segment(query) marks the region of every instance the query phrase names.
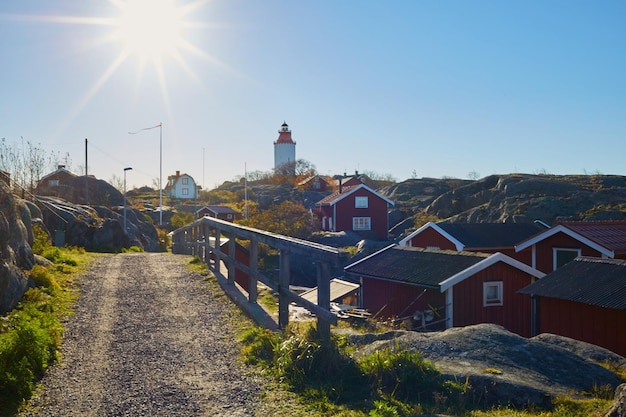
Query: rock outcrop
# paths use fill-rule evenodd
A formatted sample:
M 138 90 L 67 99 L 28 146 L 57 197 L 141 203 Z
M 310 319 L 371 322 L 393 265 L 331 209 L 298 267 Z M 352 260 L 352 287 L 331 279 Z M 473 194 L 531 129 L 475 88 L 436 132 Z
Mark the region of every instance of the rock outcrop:
M 626 384 L 622 384 L 616 389 L 615 396 L 615 400 L 614 404 L 604 417 L 626 417 Z
M 73 204 L 59 198 L 41 196 L 37 198 L 38 203 L 42 208 L 43 222 L 51 235 L 55 237 L 59 244 L 82 247 L 91 251 L 114 251 L 133 246 L 137 246 L 147 251 L 159 251 L 158 235 L 154 226 L 139 210 L 126 207 L 126 219 L 127 233 L 124 233 L 124 207 L 85 206 Z
M 621 382 L 619 377 L 600 365 L 607 362 L 626 368 L 626 359 L 606 349 L 561 336 L 544 334 L 531 338 L 522 337 L 494 324 L 480 324 L 459 328 L 454 328 L 441 332 L 409 332 L 397 331 L 379 335 L 349 335 L 348 340 L 356 346 L 356 356 L 367 355 L 384 348 L 391 349 L 398 348 L 419 351 L 424 357 L 434 363 L 444 376 L 452 380 L 467 381 L 473 393 L 487 406 L 510 403 L 519 406 L 531 404 L 547 406 L 552 398 L 560 395 L 585 392 L 601 386 L 617 387 Z
M 0 182 L 0 314 L 4 313 L 13 309 L 21 299 L 24 293 L 29 286 L 29 279 L 23 271 L 31 269 L 36 262 L 31 247 L 33 239 L 31 224 L 31 213 L 28 205 L 25 201 L 15 197 L 4 183 Z

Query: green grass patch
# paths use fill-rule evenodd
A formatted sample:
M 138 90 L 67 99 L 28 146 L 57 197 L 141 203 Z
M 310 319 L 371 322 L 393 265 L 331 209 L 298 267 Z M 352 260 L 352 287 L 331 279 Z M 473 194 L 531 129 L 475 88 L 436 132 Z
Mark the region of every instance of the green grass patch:
M 49 243 L 36 240 L 35 248 L 45 257 L 55 263 L 48 267 L 37 265 L 28 273 L 36 286 L 27 290 L 16 308 L 0 318 L 0 415 L 14 415 L 23 401 L 29 399 L 33 394 L 37 380 L 42 377 L 48 367 L 58 359 L 58 354 L 64 329 L 63 323 L 72 312 L 72 307 L 78 295 L 76 275 L 87 267 L 93 256 L 78 248 L 52 248 Z

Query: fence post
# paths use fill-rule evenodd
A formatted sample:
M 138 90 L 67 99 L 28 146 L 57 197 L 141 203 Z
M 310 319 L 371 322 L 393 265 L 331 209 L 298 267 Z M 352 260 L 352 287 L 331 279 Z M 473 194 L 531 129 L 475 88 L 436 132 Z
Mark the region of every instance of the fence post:
M 258 242 L 254 239 L 250 239 L 249 264 L 249 287 L 248 300 L 252 303 L 256 303 L 258 294 L 257 287 L 258 260 Z
M 330 312 L 330 276 L 328 264 L 321 262 L 317 262 L 317 292 L 318 306 Z M 317 324 L 318 332 L 321 338 L 326 340 L 330 340 L 330 322 L 324 319 L 320 316 L 317 317 Z
M 289 251 L 282 249 L 280 250 L 279 283 L 278 287 L 279 293 L 279 317 L 278 324 L 281 329 L 285 329 L 289 321 L 289 299 L 288 295 L 290 279 L 290 256 Z

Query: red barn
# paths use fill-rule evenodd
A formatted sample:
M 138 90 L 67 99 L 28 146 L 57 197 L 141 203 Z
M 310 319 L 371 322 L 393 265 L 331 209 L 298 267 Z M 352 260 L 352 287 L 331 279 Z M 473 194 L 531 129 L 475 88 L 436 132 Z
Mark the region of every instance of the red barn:
M 420 249 L 396 245 L 392 245 L 344 268 L 346 278 L 361 285 L 361 307 L 366 309 L 376 317 L 394 317 L 400 319 L 413 318 L 415 327 L 435 330 L 484 323 L 499 324 L 511 331 L 524 336 L 530 335 L 530 297 L 516 293 L 545 274 L 501 253 L 491 254 Z
M 545 230 L 544 226 L 534 223 L 439 223 L 429 222 L 410 234 L 398 243 L 403 246 L 418 247 L 430 249 L 438 249 L 490 253 L 499 252 L 530 265 L 532 260 L 530 250 L 516 252 L 515 245 Z
M 579 256 L 585 256 L 607 258 L 626 259 L 626 221 L 583 221 L 579 222 L 562 222 L 514 246 L 517 252 L 531 250 L 531 266 L 545 273 L 549 273 L 564 265 Z
M 532 315 L 533 329 L 532 336 L 541 333 L 551 333 L 568 337 L 604 347 L 626 358 L 626 293 L 626 260 L 579 257 L 520 291 L 521 294 L 532 296 L 533 304 Z
M 351 231 L 369 237 L 375 237 L 382 240 L 387 239 L 389 226 L 388 215 L 388 210 L 394 203 L 376 192 L 364 184 L 350 186 L 341 186 L 339 191 L 328 196 L 316 203 L 317 208 L 315 212 L 320 219 L 322 230 L 335 232 L 342 231 Z

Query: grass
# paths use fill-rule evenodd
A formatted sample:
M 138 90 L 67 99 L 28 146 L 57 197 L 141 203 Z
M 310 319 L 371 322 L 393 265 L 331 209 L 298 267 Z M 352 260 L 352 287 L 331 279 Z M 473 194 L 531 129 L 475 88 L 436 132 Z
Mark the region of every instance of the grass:
M 72 307 L 78 295 L 77 278 L 79 273 L 85 270 L 93 256 L 81 249 L 73 248 L 58 248 L 39 243 L 38 249 L 41 255 L 55 263 L 47 267 L 37 265 L 28 273 L 35 283 L 35 287 L 27 290 L 18 306 L 12 311 L 0 318 L 0 415 L 14 415 L 24 400 L 30 399 L 35 389 L 37 380 L 42 376 L 50 365 L 59 359 L 59 350 L 64 329 L 63 323 L 72 312 Z
M 602 416 L 612 404 L 608 388 L 600 387 L 587 394 L 591 397 L 582 400 L 563 397 L 554 399 L 551 410 L 544 410 L 531 406 L 523 410 L 506 407 L 482 407 L 473 403 L 474 396 L 469 378 L 458 380 L 445 380 L 435 366 L 415 351 L 409 351 L 400 346 L 379 351 L 356 361 L 351 355 L 353 348 L 347 344 L 345 337 L 334 334 L 330 341 L 321 341 L 312 322 L 291 323 L 284 332 L 274 332 L 257 326 L 231 303 L 229 316 L 233 325 L 238 329 L 242 360 L 252 374 L 263 376 L 264 384 L 260 394 L 258 410 L 260 415 L 325 417 L 330 416 L 363 417 L 409 416 L 427 413 L 440 413 L 457 416 L 478 417 L 533 417 Z M 223 292 L 203 262 L 194 257 L 190 262 L 190 269 L 205 275 L 211 291 L 217 295 Z M 377 324 L 359 319 L 358 323 L 341 322 L 340 329 L 348 327 L 359 332 L 378 332 L 386 330 Z M 266 303 L 266 308 L 276 308 L 277 298 L 267 289 L 265 296 L 259 294 L 259 303 Z M 485 368 L 484 373 L 502 374 L 498 368 Z M 612 364 L 605 366 L 618 374 L 624 371 Z

